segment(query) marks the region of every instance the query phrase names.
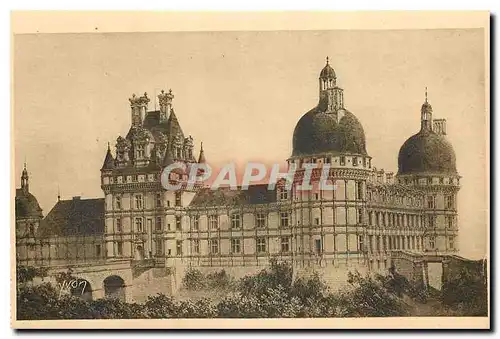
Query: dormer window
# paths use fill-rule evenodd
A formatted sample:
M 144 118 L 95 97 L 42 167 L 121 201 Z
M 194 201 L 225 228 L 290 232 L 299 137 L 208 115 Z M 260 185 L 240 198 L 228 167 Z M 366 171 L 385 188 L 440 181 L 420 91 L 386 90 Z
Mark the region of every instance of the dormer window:
M 136 148 L 136 158 L 139 159 L 143 159 L 145 156 L 145 146 L 143 145 L 138 145 Z
M 280 189 L 279 192 L 279 200 L 287 200 L 288 198 L 288 191 L 287 191 L 284 189 Z
M 340 165 L 345 166 L 345 162 L 346 164 L 345 160 L 345 156 L 341 156 L 340 159 Z
M 354 157 L 352 158 L 353 166 L 358 166 L 358 158 L 357 157 Z

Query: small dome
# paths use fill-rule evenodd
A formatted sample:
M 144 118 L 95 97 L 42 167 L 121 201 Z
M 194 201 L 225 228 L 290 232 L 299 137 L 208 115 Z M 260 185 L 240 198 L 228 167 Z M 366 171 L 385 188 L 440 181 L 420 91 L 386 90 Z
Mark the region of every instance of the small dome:
M 408 139 L 402 146 L 399 152 L 398 161 L 398 174 L 457 174 L 456 165 L 456 158 L 455 153 L 451 144 L 444 136 L 428 130 L 423 130 Z
M 22 189 L 16 189 L 15 208 L 15 214 L 16 218 L 27 218 L 34 217 L 32 218 L 42 217 L 42 211 L 37 200 L 35 196 L 28 192 L 26 192 Z
M 336 79 L 336 75 L 334 70 L 329 64 L 327 60 L 327 63 L 320 73 L 320 78 L 332 78 Z
M 344 114 L 337 123 L 335 114 L 327 113 L 316 107 L 302 116 L 295 128 L 293 136 L 293 151 L 292 156 L 310 155 L 326 153 L 343 153 L 367 155 L 364 131 L 359 121 L 351 112 L 344 110 L 339 111 L 338 114 Z

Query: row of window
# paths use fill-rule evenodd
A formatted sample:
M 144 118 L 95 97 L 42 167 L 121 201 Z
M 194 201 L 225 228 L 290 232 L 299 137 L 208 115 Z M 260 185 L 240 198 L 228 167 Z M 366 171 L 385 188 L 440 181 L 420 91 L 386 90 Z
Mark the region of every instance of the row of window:
M 399 179 L 399 183 L 403 183 L 407 185 L 411 184 L 418 185 L 418 184 L 423 185 L 432 185 L 433 178 L 415 178 L 411 179 L 409 178 Z M 443 177 L 440 177 L 438 181 L 441 186 L 445 183 Z M 448 183 L 454 183 L 454 179 L 453 178 L 449 178 Z M 458 185 L 459 179 L 457 177 L 456 181 Z
M 267 213 L 255 213 L 255 228 L 265 228 L 267 225 Z M 240 229 L 242 226 L 242 214 L 231 214 L 231 229 Z M 210 230 L 217 230 L 219 227 L 219 215 L 208 215 L 208 226 Z M 291 223 L 290 222 L 290 212 L 280 212 L 280 227 L 289 227 Z M 191 217 L 193 230 L 199 230 L 199 216 L 196 215 Z
M 331 157 L 325 157 L 323 158 L 314 158 L 308 159 L 301 161 L 299 160 L 297 164 L 299 168 L 302 164 L 309 164 L 320 163 L 331 164 Z M 368 162 L 368 167 L 371 168 L 371 159 L 365 157 L 361 157 L 353 156 L 352 159 L 352 165 L 355 166 L 359 166 L 366 167 Z M 339 160 L 341 166 L 345 166 L 346 164 L 346 156 L 341 156 L 340 155 Z
M 394 213 L 378 212 L 369 212 L 369 224 L 376 226 L 394 226 L 399 227 L 403 226 L 412 227 L 420 227 L 425 225 L 432 228 L 436 226 L 436 215 L 415 215 Z M 257 213 L 255 216 L 255 228 L 265 228 L 267 225 L 267 213 Z M 242 226 L 242 214 L 233 214 L 231 217 L 231 229 L 240 229 Z M 218 215 L 208 215 L 208 226 L 210 230 L 219 230 L 219 219 Z M 291 226 L 289 212 L 280 212 L 280 227 L 284 228 Z M 141 233 L 145 231 L 143 223 L 144 218 L 138 217 L 134 219 L 135 231 Z M 155 231 L 163 231 L 162 216 L 155 217 Z M 191 222 L 192 230 L 199 230 L 199 216 L 191 216 Z M 454 226 L 454 216 L 445 216 L 446 224 L 447 228 L 452 229 Z M 175 216 L 175 230 L 182 230 L 182 216 Z M 357 209 L 357 223 L 362 224 L 364 220 L 364 213 L 363 209 Z M 115 223 L 115 232 L 122 233 L 123 229 L 122 221 L 119 217 Z M 148 226 L 147 230 L 152 230 L 153 219 L 149 218 L 147 220 Z M 314 225 L 321 225 L 321 219 L 318 217 L 314 218 Z M 167 223 L 167 230 L 171 231 L 171 225 Z
M 136 194 L 134 197 L 134 205 L 135 209 L 144 209 L 144 198 L 142 194 Z M 123 207 L 122 200 L 121 196 L 117 195 L 114 199 L 114 206 L 116 210 L 121 210 Z M 162 193 L 156 193 L 155 200 L 155 207 L 163 207 L 163 197 Z M 181 192 L 177 191 L 175 194 L 175 206 L 182 206 Z M 167 201 L 167 207 L 170 207 L 170 201 Z
M 420 250 L 424 248 L 423 242 L 423 238 L 420 236 L 378 236 L 369 235 L 369 250 L 371 253 L 378 252 L 385 252 L 389 250 Z M 434 236 L 429 236 L 429 249 L 436 249 L 436 240 Z M 448 240 L 448 249 L 454 249 L 454 237 L 449 235 Z
M 404 214 L 400 213 L 380 212 L 369 212 L 369 225 L 380 226 L 386 227 L 384 226 L 407 227 L 421 227 L 426 226 L 432 228 L 436 226 L 436 215 L 426 215 Z M 455 217 L 447 215 L 445 218 L 445 224 L 447 228 L 451 229 L 454 227 L 454 223 Z
M 256 213 L 254 218 L 255 222 L 255 227 L 261 229 L 267 227 L 268 213 Z M 291 226 L 291 218 L 289 212 L 279 212 L 279 226 L 282 228 L 286 228 Z M 236 230 L 242 228 L 242 214 L 232 214 L 230 218 L 230 228 Z M 219 215 L 208 215 L 208 229 L 214 231 L 219 229 L 220 224 Z M 135 230 L 140 233 L 145 231 L 143 223 L 144 217 L 134 217 Z M 191 223 L 191 230 L 196 231 L 200 229 L 200 218 L 197 214 L 190 217 Z M 162 217 L 157 215 L 154 230 L 157 231 L 162 231 L 163 229 Z M 122 220 L 118 217 L 115 222 L 115 232 L 119 233 L 123 232 Z M 357 209 L 357 223 L 362 224 L 364 220 L 364 209 Z M 175 229 L 180 231 L 182 228 L 182 216 L 175 216 Z M 148 230 L 153 230 L 152 225 L 153 219 L 147 218 Z M 314 225 L 321 225 L 321 219 L 317 216 L 314 220 Z M 172 230 L 170 224 L 167 224 L 167 229 L 168 231 Z
M 371 200 L 380 201 L 391 201 L 398 204 L 403 205 L 406 200 L 406 205 L 419 207 L 423 205 L 422 204 L 421 199 L 412 197 L 407 197 L 406 199 L 402 196 L 396 196 L 385 194 L 373 194 L 372 192 L 368 192 L 368 200 L 373 201 Z M 455 209 L 455 199 L 454 195 L 445 195 L 445 209 Z M 429 209 L 434 209 L 437 207 L 436 202 L 436 195 L 428 195 L 426 198 L 427 205 L 425 206 Z
M 267 243 L 265 237 L 259 237 L 255 239 L 256 249 L 257 253 L 265 253 L 267 250 Z M 240 254 L 242 251 L 242 239 L 236 238 L 231 240 L 231 253 L 236 254 Z M 219 239 L 209 239 L 208 243 L 209 254 L 219 254 L 220 249 L 219 247 Z M 287 253 L 291 250 L 290 237 L 281 237 L 281 253 Z M 156 255 L 164 255 L 163 243 L 163 239 L 155 239 L 155 247 Z M 200 240 L 192 240 L 191 242 L 192 254 L 200 254 Z M 176 251 L 175 255 L 180 256 L 183 254 L 182 247 L 183 241 L 179 239 L 176 243 Z M 118 256 L 123 255 L 123 242 L 119 241 L 116 244 L 116 251 Z M 169 250 L 167 255 L 172 255 L 171 251 Z M 99 252 L 100 254 L 100 247 Z
M 257 237 L 255 240 L 256 253 L 266 253 L 268 249 L 267 237 Z M 289 236 L 280 237 L 280 253 L 289 253 L 291 250 L 291 239 Z M 208 239 L 208 250 L 210 254 L 220 254 L 220 243 L 218 239 Z M 238 254 L 242 253 L 242 239 L 238 238 L 233 238 L 231 241 L 231 246 L 230 253 L 234 254 Z M 176 240 L 176 251 L 174 255 L 169 248 L 167 255 L 172 255 L 181 256 L 183 253 L 183 240 Z M 200 240 L 196 239 L 190 241 L 191 247 L 191 254 L 200 254 Z M 314 252 L 319 255 L 323 253 L 323 244 L 322 239 L 314 239 Z M 159 238 L 155 240 L 156 255 L 164 255 L 163 240 Z M 116 242 L 117 255 L 123 255 L 123 242 L 120 241 Z M 363 236 L 359 235 L 358 238 L 357 249 L 358 251 L 363 250 Z

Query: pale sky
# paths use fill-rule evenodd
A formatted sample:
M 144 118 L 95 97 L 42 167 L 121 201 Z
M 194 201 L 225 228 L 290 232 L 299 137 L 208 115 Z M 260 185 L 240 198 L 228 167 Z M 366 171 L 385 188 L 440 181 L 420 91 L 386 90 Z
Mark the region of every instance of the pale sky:
M 46 216 L 57 200 L 58 185 L 64 200 L 80 194 L 81 198 L 103 197 L 100 187 L 100 171 L 108 142 L 114 145 L 119 135 L 125 136 L 130 126 L 130 108 L 128 98 L 146 92 L 152 97 L 162 89 L 172 89 L 175 96 L 174 109 L 185 134 L 193 136 L 198 154 L 200 140 L 204 143 L 205 155 L 211 164 L 221 164 L 233 160 L 239 163 L 250 161 L 281 162 L 291 155 L 293 130 L 299 118 L 318 102 L 318 77 L 328 55 L 337 75 L 337 84 L 344 89 L 345 106 L 356 115 L 363 125 L 367 141 L 367 150 L 375 167 L 396 172 L 398 150 L 405 140 L 419 130 L 420 109 L 426 85 L 435 118 L 446 118 L 448 138 L 454 146 L 462 186 L 458 200 L 461 255 L 478 259 L 485 255 L 487 239 L 486 169 L 489 159 L 486 149 L 485 62 L 483 30 L 468 30 L 316 31 L 153 33 L 125 33 L 17 35 L 14 40 L 14 125 L 16 186 L 20 185 L 21 166 L 26 158 L 30 177 L 30 190 L 38 199 Z M 150 110 L 155 108 L 152 100 Z

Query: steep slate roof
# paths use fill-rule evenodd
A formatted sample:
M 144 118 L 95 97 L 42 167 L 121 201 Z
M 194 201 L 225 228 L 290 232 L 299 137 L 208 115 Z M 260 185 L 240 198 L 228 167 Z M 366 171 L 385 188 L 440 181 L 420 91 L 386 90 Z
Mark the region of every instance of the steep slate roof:
M 108 143 L 108 149 L 103 163 L 102 170 L 107 170 L 112 169 L 115 167 L 114 164 L 114 159 L 111 153 L 110 148 Z
M 48 236 L 91 235 L 104 233 L 105 226 L 104 223 L 104 199 L 81 199 L 76 197 L 71 200 L 59 200 L 48 214 L 42 221 L 38 232 L 40 236 Z
M 215 190 L 211 190 L 210 188 L 204 188 L 198 192 L 191 202 L 190 207 L 226 206 L 252 205 L 259 204 L 266 204 L 276 202 L 276 190 L 268 190 L 267 184 L 250 185 L 247 190 L 243 190 L 239 186 L 237 190 L 232 190 L 226 187 Z

